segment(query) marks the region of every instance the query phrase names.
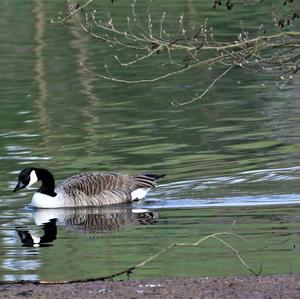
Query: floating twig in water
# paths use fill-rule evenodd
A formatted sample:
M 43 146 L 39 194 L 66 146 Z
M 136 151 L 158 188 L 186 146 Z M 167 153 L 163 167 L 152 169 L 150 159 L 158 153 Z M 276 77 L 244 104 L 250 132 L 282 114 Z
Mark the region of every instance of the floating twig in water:
M 235 254 L 239 260 L 250 272 L 256 276 L 260 275 L 262 272 L 262 264 L 257 272 L 253 269 L 241 256 L 238 250 L 236 249 L 227 242 L 220 237 L 226 235 L 234 236 L 240 239 L 244 240 L 246 239 L 236 233 L 224 232 L 219 233 L 212 234 L 204 237 L 193 243 L 181 243 L 175 242 L 171 244 L 154 255 L 135 265 L 124 270 L 115 273 L 110 275 L 94 278 L 83 279 L 64 281 L 41 281 L 43 280 L 37 281 L 32 280 L 6 281 L 0 281 L 0 284 L 16 284 L 14 283 L 21 284 L 29 283 L 38 284 L 61 284 L 78 283 L 85 282 L 102 281 L 112 279 L 118 277 L 122 275 L 127 274 L 128 280 L 131 273 L 138 268 L 145 266 L 146 264 L 162 255 L 164 253 L 175 247 L 184 246 L 199 246 L 199 244 L 209 239 L 214 239 L 220 242 L 224 245 L 232 250 Z

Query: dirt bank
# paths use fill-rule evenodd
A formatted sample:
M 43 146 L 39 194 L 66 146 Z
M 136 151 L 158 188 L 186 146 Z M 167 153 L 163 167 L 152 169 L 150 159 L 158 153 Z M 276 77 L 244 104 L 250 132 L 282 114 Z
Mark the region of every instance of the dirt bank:
M 300 275 L 271 275 L 273 276 L 247 277 L 200 278 L 170 279 L 157 279 L 134 281 L 100 281 L 79 283 L 63 284 L 36 284 L 32 283 L 16 284 L 0 284 L 0 298 L 70 298 L 85 298 L 83 299 L 96 298 L 203 298 L 207 299 L 212 298 L 244 298 L 258 299 L 262 298 L 267 299 L 282 298 L 286 299 L 291 298 L 300 298 Z

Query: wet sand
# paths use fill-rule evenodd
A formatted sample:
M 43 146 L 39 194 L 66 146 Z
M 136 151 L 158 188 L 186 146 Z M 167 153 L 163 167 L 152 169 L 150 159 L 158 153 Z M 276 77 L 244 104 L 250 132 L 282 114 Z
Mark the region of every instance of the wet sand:
M 39 284 L 33 283 L 11 284 L 0 284 L 0 298 L 37 298 L 41 299 L 46 298 L 82 298 L 86 299 L 93 298 L 192 298 L 241 298 L 258 299 L 262 298 L 267 299 L 282 298 L 286 299 L 291 298 L 300 298 L 300 275 L 290 274 L 292 275 L 284 275 L 233 277 L 205 278 L 152 279 L 148 280 L 108 281 L 101 281 L 61 284 Z

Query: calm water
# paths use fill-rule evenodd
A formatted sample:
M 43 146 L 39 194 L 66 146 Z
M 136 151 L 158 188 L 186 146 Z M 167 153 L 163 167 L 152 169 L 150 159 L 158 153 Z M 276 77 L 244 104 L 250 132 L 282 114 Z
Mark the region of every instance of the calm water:
M 188 99 L 196 92 L 201 93 L 222 70 L 205 68 L 149 85 L 125 85 L 96 79 L 88 74 L 79 66 L 80 61 L 96 71 L 104 71 L 104 64 L 111 64 L 111 71 L 121 77 L 133 79 L 160 74 L 166 70 L 158 66 L 165 60 L 163 54 L 154 61 L 156 68 L 148 64 L 126 69 L 120 68 L 113 59 L 114 53 L 102 43 L 96 42 L 71 25 L 64 27 L 50 22 L 66 9 L 60 1 L 2 1 L 0 34 L 2 39 L 0 46 L 0 102 L 0 138 L 1 179 L 0 216 L 0 280 L 32 279 L 37 280 L 64 280 L 106 276 L 123 270 L 141 262 L 174 242 L 194 242 L 209 234 L 222 232 L 239 233 L 247 240 L 242 240 L 232 236 L 223 236 L 224 240 L 237 249 L 256 272 L 262 267 L 262 274 L 300 272 L 299 254 L 300 204 L 299 180 L 300 176 L 300 121 L 299 78 L 282 90 L 276 88 L 276 78 L 268 74 L 260 75 L 235 69 L 200 101 L 184 107 L 172 106 L 171 99 Z M 133 204 L 102 209 L 33 211 L 28 206 L 34 189 L 12 194 L 18 172 L 28 165 L 50 168 L 58 181 L 72 174 L 84 171 L 109 171 L 127 173 L 157 172 L 168 174 L 160 186 L 151 193 L 145 201 Z M 207 276 L 249 274 L 230 249 L 215 240 L 209 240 L 196 247 L 177 247 L 133 272 L 129 278 L 142 278 L 168 276 Z M 223 33 L 235 32 L 234 21 L 243 16 L 244 24 L 254 31 L 253 15 L 241 8 L 228 17 L 224 10 L 212 11 L 209 5 L 203 11 L 193 1 L 177 1 L 170 6 L 155 5 L 154 13 L 170 12 L 169 23 L 182 12 L 189 17 L 189 23 L 193 24 L 209 15 L 216 27 L 221 24 Z M 112 6 L 108 0 L 100 9 L 113 9 L 118 21 L 122 21 L 128 13 L 127 1 L 118 1 Z M 26 237 L 28 231 L 37 236 L 43 236 L 44 246 L 30 247 L 22 245 L 19 235 Z M 270 13 L 266 10 L 257 11 L 256 22 L 264 20 Z M 118 55 L 124 59 L 130 59 L 131 53 L 121 51 Z M 135 209 L 146 209 L 151 212 L 139 212 Z

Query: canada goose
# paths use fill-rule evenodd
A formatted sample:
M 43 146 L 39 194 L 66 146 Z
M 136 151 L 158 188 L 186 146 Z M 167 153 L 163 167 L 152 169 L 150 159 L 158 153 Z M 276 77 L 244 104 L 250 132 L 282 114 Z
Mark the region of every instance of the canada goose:
M 36 168 L 30 167 L 22 170 L 18 176 L 18 183 L 13 191 L 15 192 L 19 190 L 30 186 L 40 180 L 43 184 L 33 196 L 31 203 L 33 207 L 40 208 L 84 207 L 93 206 L 101 206 L 129 202 L 144 198 L 150 189 L 155 186 L 158 179 L 166 175 L 146 174 L 134 176 L 109 173 L 101 173 L 97 172 L 91 173 L 83 173 L 72 176 L 64 180 L 55 189 L 55 182 L 53 176 L 48 170 L 41 168 Z

